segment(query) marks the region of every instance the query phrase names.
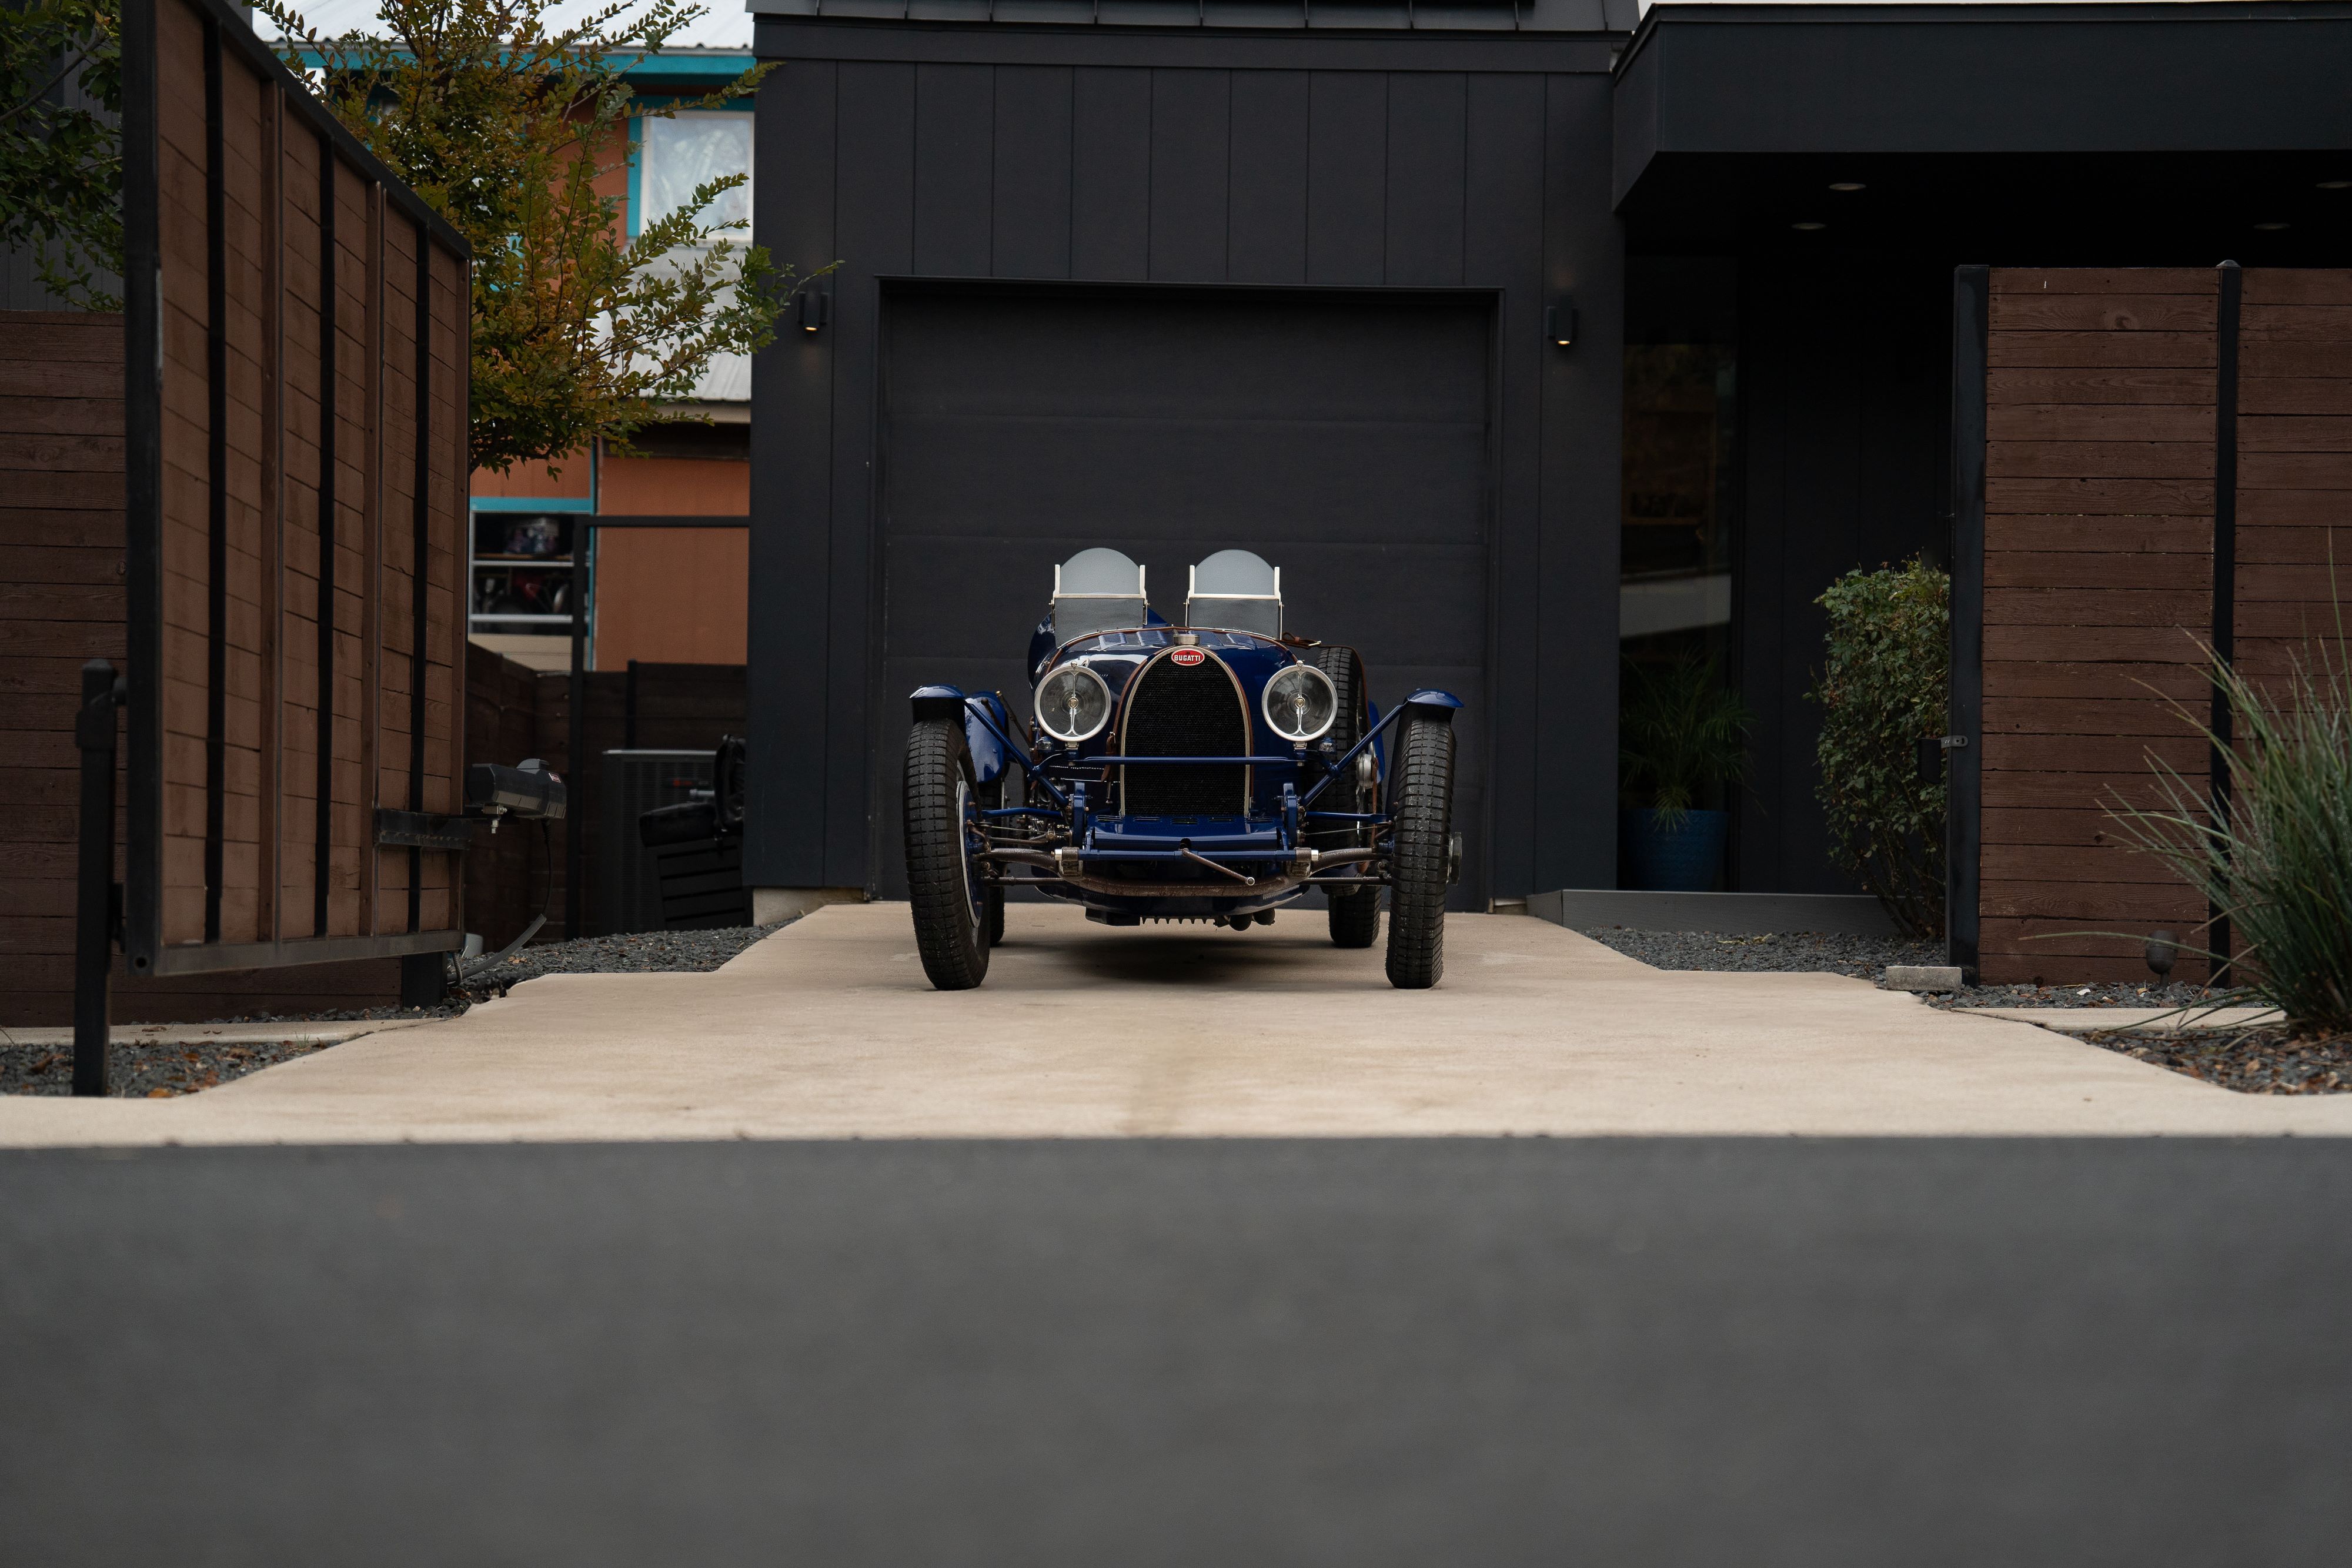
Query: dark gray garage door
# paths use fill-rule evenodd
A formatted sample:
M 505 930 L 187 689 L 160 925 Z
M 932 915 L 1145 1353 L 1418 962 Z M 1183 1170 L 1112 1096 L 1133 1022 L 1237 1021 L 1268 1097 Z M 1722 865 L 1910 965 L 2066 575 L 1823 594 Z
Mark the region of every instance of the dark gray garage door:
M 1459 735 L 1456 817 L 1470 850 L 1459 899 L 1484 906 L 1489 308 L 1481 299 L 1143 291 L 1126 293 L 897 292 L 886 301 L 881 475 L 885 648 L 878 715 L 875 863 L 886 896 L 903 896 L 898 797 L 905 693 L 929 681 L 1001 691 L 1025 720 L 1027 638 L 1047 603 L 1053 565 L 1088 545 L 1115 547 L 1146 565 L 1154 609 L 1180 620 L 1188 566 L 1221 548 L 1252 549 L 1280 568 L 1290 631 L 1360 649 L 1382 709 L 1417 685 L 1444 686 L 1471 704 Z

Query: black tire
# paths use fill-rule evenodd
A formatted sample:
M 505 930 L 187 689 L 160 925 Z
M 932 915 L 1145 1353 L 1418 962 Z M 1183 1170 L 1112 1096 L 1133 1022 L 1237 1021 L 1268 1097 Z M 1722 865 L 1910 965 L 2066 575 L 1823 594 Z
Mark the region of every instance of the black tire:
M 1398 988 L 1424 988 L 1433 986 L 1443 975 L 1444 908 L 1450 856 L 1453 737 L 1450 724 L 1410 712 L 1400 723 L 1390 801 L 1393 826 L 1390 849 L 1391 909 L 1386 967 L 1389 978 Z
M 904 787 L 906 862 L 914 927 L 923 970 L 935 988 L 944 990 L 971 988 L 982 983 L 989 964 L 988 901 L 967 848 L 964 810 L 979 798 L 961 723 L 947 719 L 925 719 L 914 723 L 908 739 Z
M 992 948 L 1002 944 L 1004 936 L 1005 907 L 1005 890 L 1001 886 L 991 886 L 985 892 L 985 936 L 988 946 Z
M 1368 694 L 1360 658 L 1353 648 L 1331 646 L 1316 650 L 1313 662 L 1333 683 L 1338 700 L 1337 715 L 1329 734 L 1337 755 L 1345 755 L 1369 730 Z M 1348 949 L 1369 948 L 1376 939 L 1379 929 L 1379 889 L 1375 888 L 1347 892 L 1328 892 L 1329 935 L 1336 946 Z M 1324 797 L 1332 809 L 1365 813 L 1372 810 L 1376 793 L 1349 782 L 1334 783 Z M 1312 847 L 1328 850 L 1360 846 L 1367 841 L 1360 828 L 1327 829 L 1308 835 Z

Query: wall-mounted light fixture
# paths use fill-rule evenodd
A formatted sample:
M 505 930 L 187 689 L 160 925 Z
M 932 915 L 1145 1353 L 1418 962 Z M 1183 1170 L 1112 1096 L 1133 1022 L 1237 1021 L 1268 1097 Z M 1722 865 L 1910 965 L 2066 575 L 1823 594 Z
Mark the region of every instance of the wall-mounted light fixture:
M 815 334 L 825 325 L 829 313 L 829 294 L 821 286 L 812 283 L 800 290 L 795 296 L 795 322 L 805 334 Z
M 1573 346 L 1578 326 L 1578 312 L 1571 303 L 1563 301 L 1546 307 L 1544 319 L 1545 341 L 1557 348 L 1565 349 Z

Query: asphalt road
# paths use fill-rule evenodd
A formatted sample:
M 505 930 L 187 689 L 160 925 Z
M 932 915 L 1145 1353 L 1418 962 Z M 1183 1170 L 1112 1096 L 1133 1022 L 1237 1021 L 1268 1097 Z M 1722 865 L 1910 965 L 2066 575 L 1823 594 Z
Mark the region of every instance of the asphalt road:
M 47 1152 L 0 1154 L 0 1559 L 12 1563 L 1182 1563 L 2288 1564 L 2342 1561 L 2351 1527 L 2352 1147 L 2342 1143 L 1694 1141 L 665 1145 Z

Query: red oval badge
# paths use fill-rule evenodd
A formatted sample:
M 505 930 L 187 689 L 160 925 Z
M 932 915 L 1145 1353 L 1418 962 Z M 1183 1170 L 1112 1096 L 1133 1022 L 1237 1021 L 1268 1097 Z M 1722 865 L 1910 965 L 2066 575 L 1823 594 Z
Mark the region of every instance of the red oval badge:
M 1170 656 L 1174 664 L 1189 667 L 1201 664 L 1207 655 L 1198 648 L 1179 648 L 1172 651 Z

